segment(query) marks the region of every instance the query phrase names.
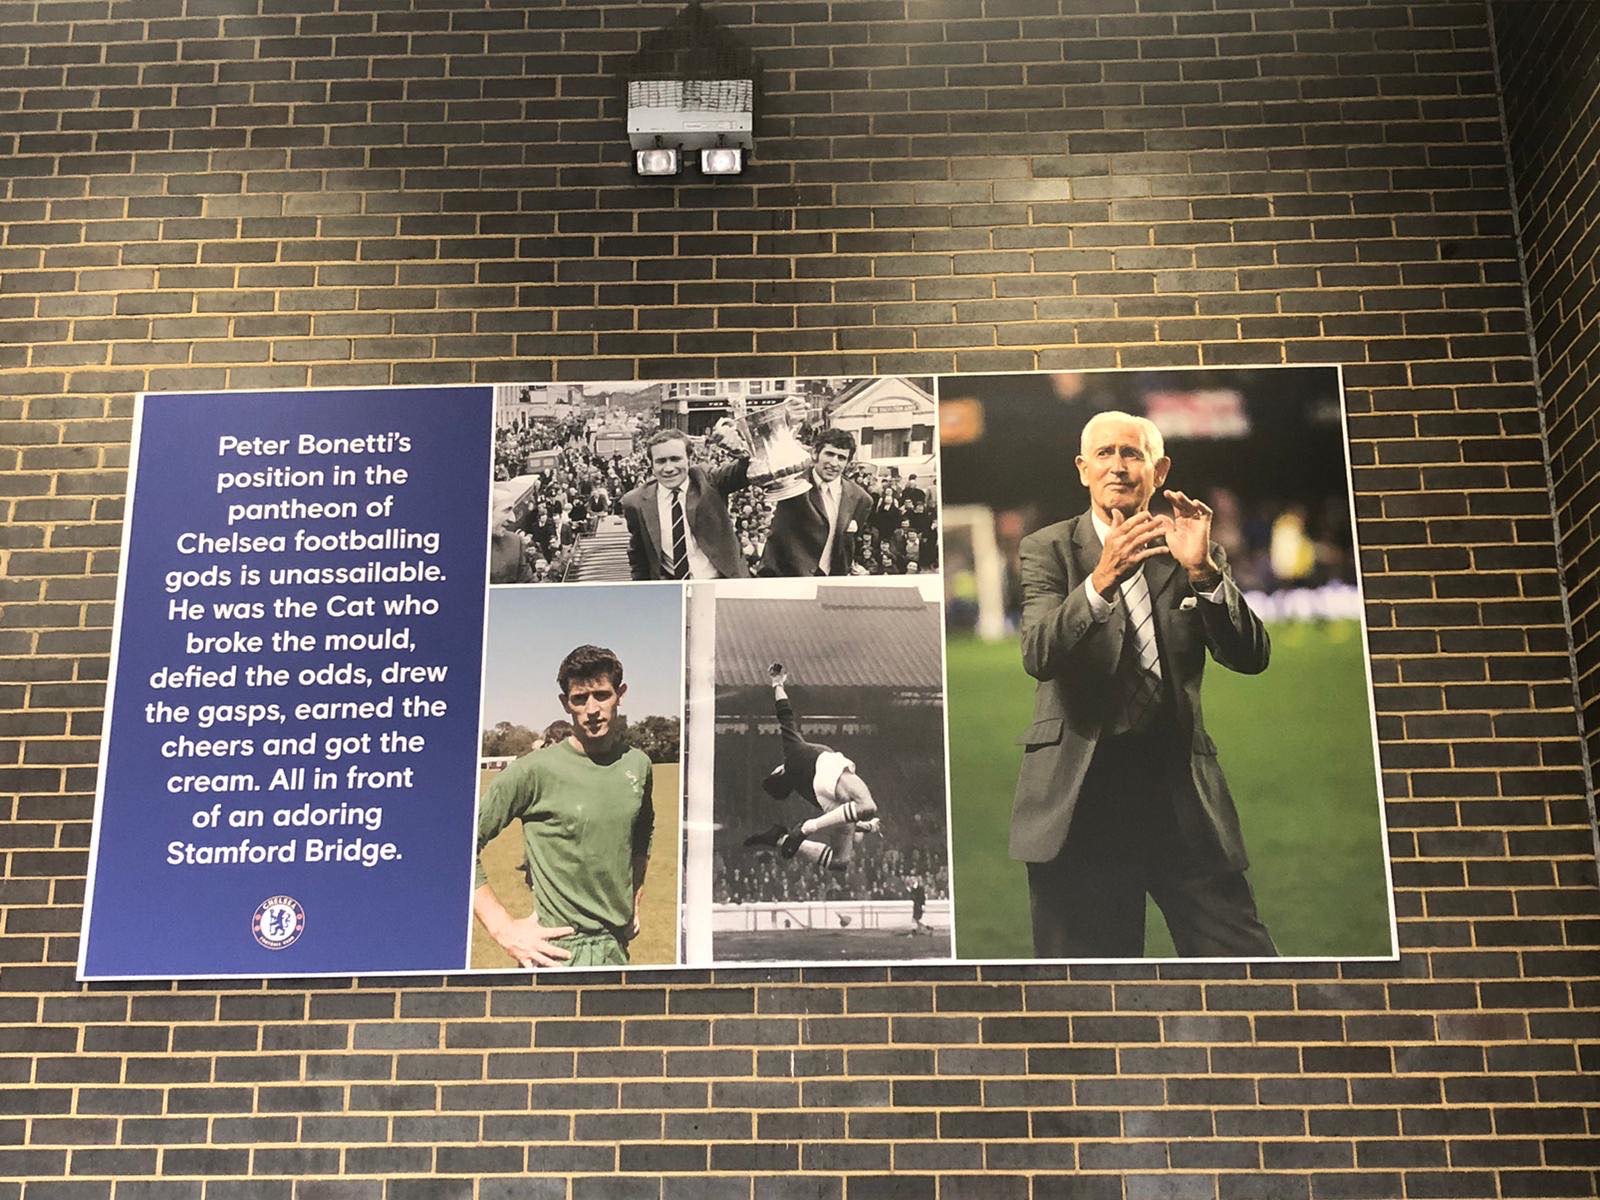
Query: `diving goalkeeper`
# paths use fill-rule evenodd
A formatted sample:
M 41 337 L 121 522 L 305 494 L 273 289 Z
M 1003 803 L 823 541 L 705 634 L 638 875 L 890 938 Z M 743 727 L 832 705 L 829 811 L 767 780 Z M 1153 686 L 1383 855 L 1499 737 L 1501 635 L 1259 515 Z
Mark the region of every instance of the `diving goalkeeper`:
M 823 869 L 841 871 L 849 864 L 855 839 L 869 833 L 882 834 L 877 807 L 866 784 L 857 776 L 855 764 L 841 753 L 825 745 L 805 741 L 786 691 L 787 673 L 781 663 L 773 663 L 768 672 L 783 743 L 784 759 L 763 781 L 763 789 L 776 801 L 794 793 L 818 809 L 818 814 L 791 830 L 779 824 L 745 839 L 745 846 L 769 846 L 778 849 L 785 858 L 797 858 Z

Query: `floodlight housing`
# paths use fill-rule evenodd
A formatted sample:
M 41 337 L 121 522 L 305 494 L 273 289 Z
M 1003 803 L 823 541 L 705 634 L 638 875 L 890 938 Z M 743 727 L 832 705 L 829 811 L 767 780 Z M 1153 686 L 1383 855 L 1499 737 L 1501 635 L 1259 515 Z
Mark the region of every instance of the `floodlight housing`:
M 702 151 L 734 151 L 698 158 L 704 175 L 739 174 L 753 148 L 754 113 L 760 88 L 760 68 L 753 54 L 735 39 L 695 1 L 679 12 L 667 26 L 643 38 L 640 49 L 623 71 L 629 140 L 636 152 L 675 147 L 692 159 Z
M 749 80 L 678 80 L 660 79 L 632 81 L 628 87 L 628 130 L 631 144 L 635 150 L 663 143 L 680 145 L 687 152 L 722 146 L 753 150 L 753 82 Z
M 646 177 L 656 177 L 673 176 L 680 172 L 682 160 L 681 151 L 674 146 L 653 145 L 647 148 L 634 150 L 635 171 L 638 175 Z
M 717 176 L 736 175 L 742 173 L 744 162 L 744 152 L 742 148 L 731 146 L 718 146 L 700 149 L 700 169 L 702 174 Z

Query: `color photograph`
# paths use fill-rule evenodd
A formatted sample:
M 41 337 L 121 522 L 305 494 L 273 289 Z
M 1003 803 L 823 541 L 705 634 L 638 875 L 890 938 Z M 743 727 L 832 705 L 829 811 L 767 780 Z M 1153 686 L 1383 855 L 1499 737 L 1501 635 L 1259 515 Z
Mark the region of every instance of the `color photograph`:
M 676 963 L 679 877 L 679 756 L 682 683 L 682 588 L 593 587 L 552 592 L 525 588 L 490 588 L 479 780 L 477 851 L 470 966 L 473 970 L 617 967 Z
M 957 958 L 1104 961 L 1131 959 L 1392 958 L 1395 942 L 1339 374 L 1335 367 L 1007 374 L 940 378 Z
M 686 962 L 829 962 L 948 959 L 951 951 L 939 583 L 931 577 L 918 581 L 755 581 L 691 586 L 689 602 L 690 689 L 687 769 Z

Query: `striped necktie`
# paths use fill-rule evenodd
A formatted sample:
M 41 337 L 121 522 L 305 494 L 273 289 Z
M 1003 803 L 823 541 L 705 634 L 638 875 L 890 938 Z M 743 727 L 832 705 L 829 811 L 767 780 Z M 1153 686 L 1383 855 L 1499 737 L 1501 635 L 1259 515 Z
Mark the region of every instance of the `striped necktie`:
M 1149 589 L 1141 568 L 1120 585 L 1125 607 L 1126 637 L 1134 649 L 1131 656 L 1127 653 L 1129 645 L 1124 645 L 1124 668 L 1119 673 L 1123 695 L 1121 712 L 1116 731 L 1123 732 L 1139 729 L 1149 717 L 1160 697 L 1162 677 L 1154 628 L 1153 607 Z
M 666 565 L 669 578 L 682 580 L 689 576 L 689 563 L 687 555 L 687 535 L 684 511 L 682 505 L 682 488 L 676 488 L 671 491 L 670 509 L 671 513 L 671 555 Z

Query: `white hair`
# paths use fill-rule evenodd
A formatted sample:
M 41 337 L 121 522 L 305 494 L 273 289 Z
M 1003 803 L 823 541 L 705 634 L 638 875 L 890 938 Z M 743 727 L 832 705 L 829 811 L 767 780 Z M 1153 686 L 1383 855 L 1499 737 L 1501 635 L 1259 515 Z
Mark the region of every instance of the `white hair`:
M 1102 426 L 1112 423 L 1130 423 L 1141 431 L 1149 460 L 1154 461 L 1164 457 L 1164 438 L 1159 428 L 1148 418 L 1114 410 L 1095 413 L 1084 426 L 1080 438 L 1080 455 L 1085 458 L 1091 457 L 1092 439 Z

